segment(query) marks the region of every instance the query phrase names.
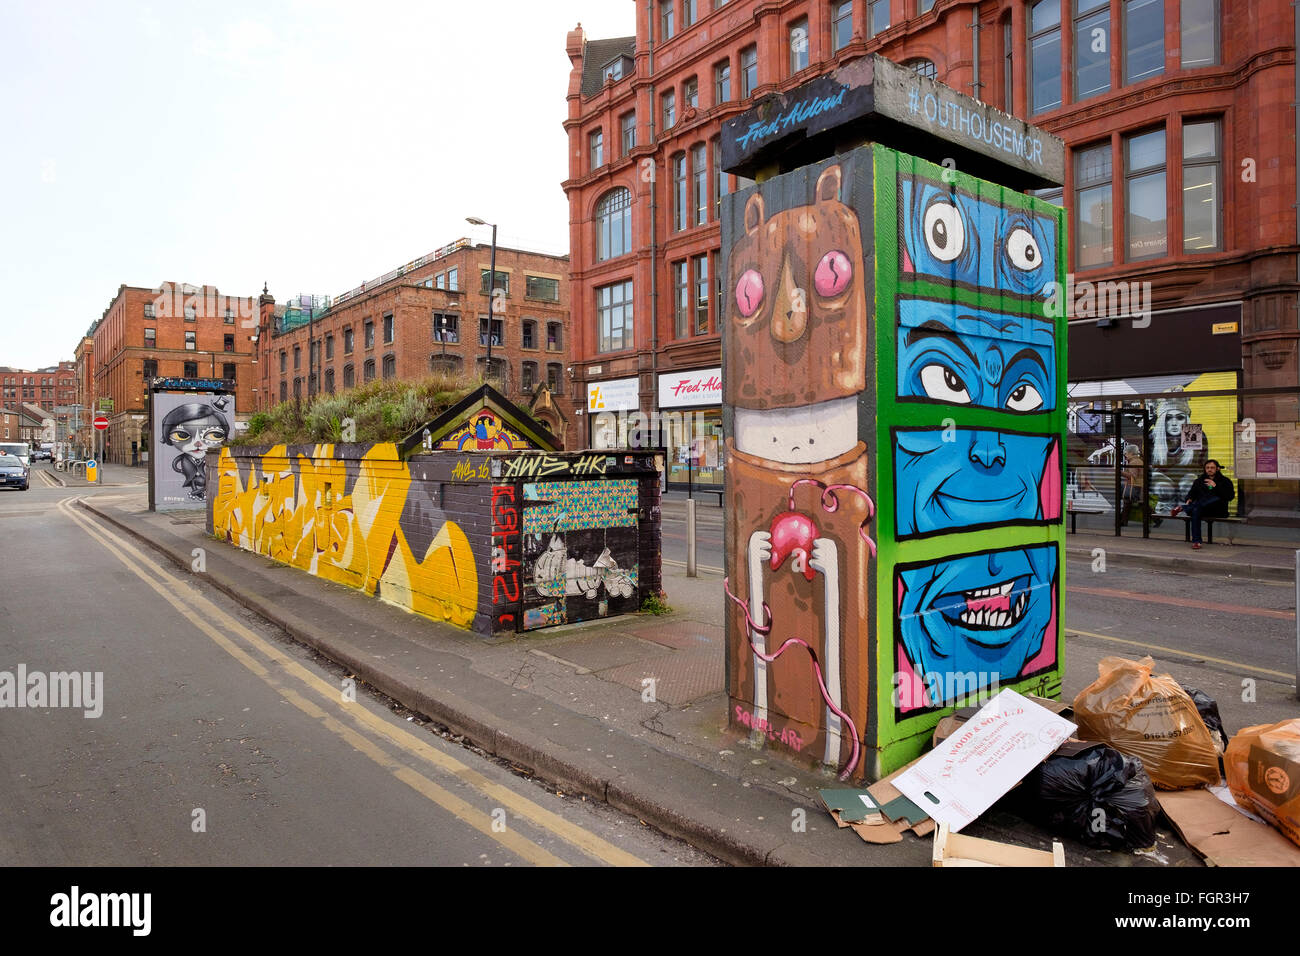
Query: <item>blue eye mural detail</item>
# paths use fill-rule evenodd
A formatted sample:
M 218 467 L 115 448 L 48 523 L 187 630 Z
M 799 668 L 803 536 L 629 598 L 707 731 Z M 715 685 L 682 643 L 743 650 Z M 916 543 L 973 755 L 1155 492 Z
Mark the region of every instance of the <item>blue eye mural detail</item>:
M 1033 317 L 1016 316 L 922 299 L 899 299 L 898 358 L 898 399 L 987 408 L 1022 414 L 1055 410 L 1056 352 L 1051 322 Z
M 977 528 L 1059 520 L 1060 459 L 1058 438 L 1050 434 L 1032 434 L 980 429 L 895 429 L 894 434 L 894 473 L 896 537 L 901 538 Z
M 924 277 L 955 285 L 999 291 L 1046 300 L 1056 276 L 1055 224 L 1045 217 L 981 200 L 950 186 L 917 177 L 899 178 L 899 203 L 903 240 L 901 279 Z
M 896 575 L 900 594 L 898 624 L 905 661 L 899 661 L 919 676 L 956 672 L 983 676 L 989 685 L 1010 681 L 1038 670 L 1034 659 L 1056 642 L 1057 545 L 1046 545 L 974 554 L 900 569 Z M 942 691 L 940 682 L 926 681 L 931 707 L 951 702 L 950 691 Z

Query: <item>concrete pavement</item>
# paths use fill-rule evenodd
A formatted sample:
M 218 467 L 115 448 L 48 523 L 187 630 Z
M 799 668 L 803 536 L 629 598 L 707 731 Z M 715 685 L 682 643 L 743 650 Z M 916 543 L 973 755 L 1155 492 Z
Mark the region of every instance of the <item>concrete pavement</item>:
M 148 472 L 146 466 L 128 466 L 111 463 L 99 464 L 100 481 L 93 483 L 87 481 L 80 469 L 75 473 L 69 469 L 57 470 L 51 462 L 41 462 L 32 464 L 31 472 L 40 471 L 57 484 L 67 487 L 81 488 L 147 486 L 148 480 Z

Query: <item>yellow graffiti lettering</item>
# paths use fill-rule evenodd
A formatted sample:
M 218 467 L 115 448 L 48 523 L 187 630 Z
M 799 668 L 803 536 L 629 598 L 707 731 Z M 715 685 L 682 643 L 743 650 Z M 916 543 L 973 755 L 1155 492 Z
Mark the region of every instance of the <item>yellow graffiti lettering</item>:
M 391 442 L 374 445 L 362 459 L 351 484 L 345 462 L 334 458 L 333 445 L 321 445 L 290 462 L 285 445 L 275 446 L 256 459 L 245 459 L 249 477 L 242 479 L 235 458 L 224 448 L 219 463 L 213 507 L 213 533 L 233 544 L 302 569 L 322 578 L 370 592 L 383 600 L 461 627 L 471 627 L 477 612 L 479 579 L 475 556 L 467 536 L 453 520 L 444 521 L 423 555 L 414 555 L 400 525 L 412 476 Z M 468 477 L 484 474 L 489 466 L 464 460 Z

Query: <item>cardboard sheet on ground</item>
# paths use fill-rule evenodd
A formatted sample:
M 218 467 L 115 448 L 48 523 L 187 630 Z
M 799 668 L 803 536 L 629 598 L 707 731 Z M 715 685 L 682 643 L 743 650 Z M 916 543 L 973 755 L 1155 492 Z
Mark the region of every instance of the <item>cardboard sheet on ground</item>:
M 935 823 L 891 785 L 894 779 L 913 765 L 913 763 L 872 784 L 864 793 L 880 810 L 852 823 L 841 818 L 840 811 L 831 807 L 830 802 L 839 802 L 838 798 L 827 799 L 828 794 L 854 794 L 861 803 L 863 791 L 821 791 L 822 798 L 839 827 L 851 827 L 863 841 L 874 844 L 888 844 L 902 842 L 904 832 L 910 831 L 918 837 L 926 837 L 934 831 Z
M 885 822 L 875 802 L 866 789 L 823 789 L 818 791 L 820 798 L 839 826 L 844 827 L 854 823 L 876 824 Z
M 939 823 L 947 823 L 954 833 L 975 820 L 1054 751 L 1077 729 L 1074 724 L 1008 688 L 982 707 L 967 723 L 895 779 L 893 785 Z
M 1182 791 L 1161 791 L 1156 795 L 1162 809 L 1183 840 L 1205 859 L 1208 865 L 1229 867 L 1300 866 L 1300 848 L 1267 824 L 1256 822 L 1224 803 L 1205 788 Z

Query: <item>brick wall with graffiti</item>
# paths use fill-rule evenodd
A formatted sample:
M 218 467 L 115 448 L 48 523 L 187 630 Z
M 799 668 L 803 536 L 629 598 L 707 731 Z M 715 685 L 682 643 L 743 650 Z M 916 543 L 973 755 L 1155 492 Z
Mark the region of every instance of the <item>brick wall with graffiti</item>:
M 791 755 L 836 767 L 844 778 L 878 777 L 917 756 L 941 715 L 1006 685 L 1050 696 L 1059 692 L 1063 651 L 1062 437 L 1065 430 L 1065 319 L 1052 294 L 1064 280 L 1064 218 L 1059 207 L 875 144 L 787 173 L 724 199 L 723 244 L 728 300 L 723 352 L 727 467 L 726 579 L 730 723 Z
M 484 634 L 519 631 L 632 611 L 660 587 L 658 482 L 653 460 L 643 456 L 545 452 L 480 455 L 436 452 L 403 458 L 396 444 L 225 447 L 209 456 L 208 531 L 220 539 L 431 618 Z

